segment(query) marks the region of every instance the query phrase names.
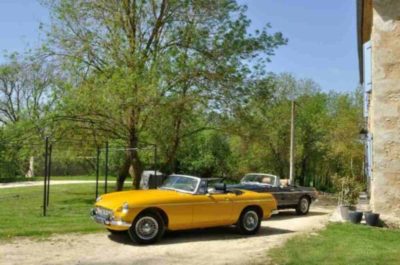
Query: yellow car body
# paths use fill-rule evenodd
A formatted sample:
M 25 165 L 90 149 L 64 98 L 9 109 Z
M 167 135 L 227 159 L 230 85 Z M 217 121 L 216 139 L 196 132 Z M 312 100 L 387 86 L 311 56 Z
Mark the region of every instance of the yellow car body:
M 162 218 L 165 225 L 165 229 L 172 230 L 179 230 L 220 226 L 224 226 L 236 224 L 244 209 L 251 207 L 256 210 L 259 215 L 260 219 L 266 219 L 270 217 L 277 208 L 277 203 L 273 196 L 269 193 L 260 193 L 249 191 L 241 190 L 221 192 L 208 192 L 203 189 L 200 193 L 197 186 L 197 190 L 193 192 L 185 192 L 178 190 L 159 189 L 149 190 L 137 190 L 109 193 L 99 197 L 92 212 L 92 218 L 97 222 L 102 224 L 111 231 L 122 231 L 127 230 L 131 227 L 135 220 L 141 213 L 150 211 L 157 212 Z

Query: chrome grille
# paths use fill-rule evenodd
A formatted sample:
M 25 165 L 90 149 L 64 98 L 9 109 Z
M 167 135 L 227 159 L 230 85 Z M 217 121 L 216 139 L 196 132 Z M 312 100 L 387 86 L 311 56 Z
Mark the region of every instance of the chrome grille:
M 112 210 L 111 210 L 104 208 L 100 207 L 96 207 L 95 210 L 95 214 L 100 217 L 105 218 L 106 218 L 106 219 L 111 217 L 113 213 Z

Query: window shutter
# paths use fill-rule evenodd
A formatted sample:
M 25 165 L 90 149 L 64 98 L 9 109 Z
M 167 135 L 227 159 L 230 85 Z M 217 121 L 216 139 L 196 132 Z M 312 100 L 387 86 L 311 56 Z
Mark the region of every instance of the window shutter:
M 363 45 L 363 46 L 364 66 L 363 64 L 364 70 L 363 68 L 364 75 L 363 80 L 364 78 L 364 88 L 367 93 L 371 92 L 372 86 L 372 70 L 371 51 L 371 42 L 369 41 Z

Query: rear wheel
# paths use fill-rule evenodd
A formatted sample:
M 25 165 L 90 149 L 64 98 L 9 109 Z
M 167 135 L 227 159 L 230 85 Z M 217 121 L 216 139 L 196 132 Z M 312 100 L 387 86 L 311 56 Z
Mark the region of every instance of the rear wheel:
M 301 197 L 296 208 L 296 213 L 299 215 L 306 215 L 309 211 L 310 205 L 310 201 L 306 196 L 302 196 L 304 197 Z
M 134 221 L 128 231 L 130 238 L 134 241 L 140 244 L 151 244 L 156 242 L 161 239 L 165 231 L 165 225 L 162 218 L 158 213 L 152 212 L 146 212 L 139 215 Z
M 237 226 L 238 231 L 242 234 L 249 235 L 255 234 L 259 231 L 261 223 L 261 218 L 258 212 L 253 208 L 248 208 L 243 211 L 238 221 Z

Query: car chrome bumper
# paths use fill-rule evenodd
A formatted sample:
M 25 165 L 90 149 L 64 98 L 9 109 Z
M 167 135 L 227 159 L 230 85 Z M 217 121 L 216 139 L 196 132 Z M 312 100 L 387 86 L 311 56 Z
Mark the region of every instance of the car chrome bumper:
M 94 209 L 92 209 L 90 213 L 91 218 L 97 223 L 109 226 L 129 227 L 131 226 L 131 224 L 127 222 L 120 220 L 113 220 L 113 218 L 111 217 L 106 217 L 99 215 L 96 214 Z
M 273 210 L 271 214 L 272 215 L 280 214 L 279 213 L 279 211 L 277 210 Z

